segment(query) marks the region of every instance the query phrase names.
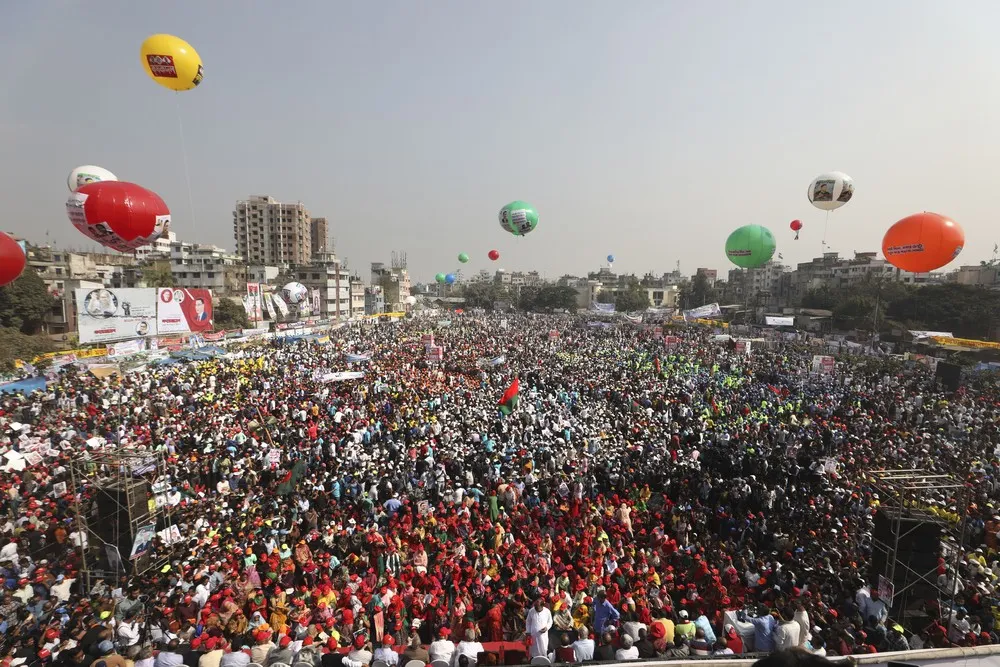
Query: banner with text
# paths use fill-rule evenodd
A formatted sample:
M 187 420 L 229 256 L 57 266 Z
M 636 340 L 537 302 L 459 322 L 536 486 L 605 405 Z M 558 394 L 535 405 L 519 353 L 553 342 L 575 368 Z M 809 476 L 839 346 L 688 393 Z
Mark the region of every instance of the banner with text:
M 79 339 L 81 343 L 94 343 L 109 342 L 157 335 L 156 300 L 156 288 L 135 288 L 113 289 L 104 288 L 90 289 L 84 288 L 74 290 L 77 314 Z
M 158 304 L 157 309 L 157 326 L 159 334 L 187 333 L 212 331 L 213 326 L 212 291 L 203 289 L 184 289 L 158 288 L 157 293 Z
M 718 303 L 712 303 L 699 307 L 683 311 L 683 316 L 686 321 L 693 319 L 708 319 L 722 316 L 722 312 Z

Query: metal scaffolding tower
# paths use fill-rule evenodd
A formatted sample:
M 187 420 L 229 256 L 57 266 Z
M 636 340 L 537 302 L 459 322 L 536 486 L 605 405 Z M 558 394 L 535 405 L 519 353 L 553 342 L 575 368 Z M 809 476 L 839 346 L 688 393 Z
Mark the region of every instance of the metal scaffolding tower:
M 105 448 L 75 459 L 69 466 L 73 488 L 85 492 L 79 495 L 74 508 L 76 529 L 88 539 L 77 547 L 81 558 L 80 578 L 85 590 L 89 590 L 95 581 L 115 582 L 120 585 L 129 577 L 140 575 L 156 567 L 161 567 L 167 560 L 167 554 L 151 543 L 149 550 L 131 559 L 133 542 L 142 528 L 152 526 L 161 531 L 174 525 L 172 509 L 162 497 L 168 488 L 167 469 L 163 454 L 131 448 Z
M 909 591 L 916 585 L 923 585 L 937 591 L 938 596 L 953 599 L 957 594 L 959 565 L 965 558 L 967 547 L 965 540 L 968 526 L 968 508 L 971 496 L 969 486 L 953 475 L 935 473 L 924 469 L 885 469 L 872 472 L 874 486 L 880 493 L 880 508 L 889 519 L 889 538 L 885 540 L 873 536 L 873 548 L 886 556 L 886 578 L 894 583 L 901 569 L 906 583 L 894 593 L 894 607 L 902 611 L 905 618 Z M 935 524 L 941 529 L 942 541 L 930 548 L 936 553 L 941 553 L 946 560 L 950 559 L 953 583 L 950 590 L 944 590 L 938 585 L 937 564 L 927 571 L 911 568 L 909 564 L 900 561 L 900 542 L 926 524 Z M 929 494 L 940 491 L 948 492 L 955 500 L 957 515 L 962 518 L 957 524 L 928 510 L 932 499 Z

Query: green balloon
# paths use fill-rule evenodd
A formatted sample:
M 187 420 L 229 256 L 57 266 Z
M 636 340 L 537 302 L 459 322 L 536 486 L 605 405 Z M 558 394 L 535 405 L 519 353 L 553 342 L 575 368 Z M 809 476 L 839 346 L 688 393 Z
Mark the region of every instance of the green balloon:
M 761 225 L 747 225 L 737 229 L 731 233 L 726 242 L 725 249 L 727 258 L 736 265 L 743 268 L 755 268 L 765 265 L 773 256 L 776 249 L 776 241 L 771 231 Z
M 463 263 L 467 263 L 469 260 L 469 255 L 463 252 L 458 255 L 458 258 L 459 262 Z
M 499 214 L 499 219 L 501 227 L 505 230 L 515 235 L 522 236 L 534 230 L 537 226 L 539 218 L 537 211 L 529 204 L 523 201 L 518 200 L 510 203 L 503 207 Z
M 443 273 L 437 273 L 435 277 L 435 281 L 438 283 L 444 283 L 446 279 L 446 275 Z

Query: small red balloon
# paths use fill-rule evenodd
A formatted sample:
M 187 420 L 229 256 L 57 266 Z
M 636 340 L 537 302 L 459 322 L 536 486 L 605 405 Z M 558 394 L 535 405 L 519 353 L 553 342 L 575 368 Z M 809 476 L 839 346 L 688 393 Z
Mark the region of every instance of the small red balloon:
M 0 232 L 0 286 L 4 286 L 11 283 L 19 277 L 26 265 L 26 256 L 20 245 L 15 240 L 5 233 Z
M 103 245 L 122 252 L 128 252 L 153 242 L 169 229 L 170 212 L 163 200 L 155 193 L 136 184 L 114 181 L 88 183 L 72 194 L 66 204 L 68 217 L 73 225 L 85 235 Z
M 797 220 L 793 220 L 790 224 L 790 229 L 797 232 L 801 230 L 802 229 L 802 225 L 801 221 Z
M 497 261 L 500 257 L 500 253 L 496 250 L 491 250 L 488 254 L 489 259 L 493 261 Z

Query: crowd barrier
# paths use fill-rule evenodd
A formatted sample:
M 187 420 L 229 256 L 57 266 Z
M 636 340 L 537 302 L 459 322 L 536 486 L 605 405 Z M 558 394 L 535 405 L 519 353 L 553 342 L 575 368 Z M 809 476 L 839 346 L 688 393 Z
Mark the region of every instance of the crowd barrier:
M 848 657 L 831 657 L 830 660 L 838 663 L 875 666 L 896 663 L 921 667 L 1000 667 L 1000 644 L 965 648 L 930 649 L 860 655 L 855 655 Z M 664 661 L 660 660 L 644 661 L 642 667 L 679 667 L 687 665 L 693 667 L 750 667 L 756 660 L 745 659 L 738 657 L 723 659 L 712 657 Z M 627 663 L 605 663 L 613 667 L 636 666 L 635 662 Z
M 1000 667 L 1000 644 L 965 648 L 928 649 L 909 651 L 859 655 L 847 657 L 831 657 L 830 660 L 837 663 L 875 666 L 901 663 L 907 666 L 928 667 Z M 715 657 L 692 657 L 674 660 L 656 660 L 621 662 L 587 663 L 599 664 L 603 667 L 635 667 L 639 664 L 645 667 L 749 667 L 764 654 L 755 654 L 754 657 L 733 656 L 725 658 Z M 517 664 L 503 661 L 510 654 L 527 656 L 528 646 L 522 642 L 483 642 L 484 652 L 495 652 L 501 657 L 497 664 Z M 341 647 L 340 652 L 345 654 L 351 651 L 350 647 Z M 395 650 L 400 653 L 406 646 L 395 646 Z

